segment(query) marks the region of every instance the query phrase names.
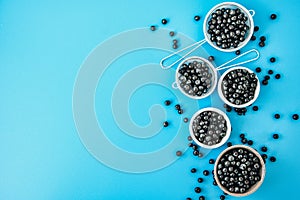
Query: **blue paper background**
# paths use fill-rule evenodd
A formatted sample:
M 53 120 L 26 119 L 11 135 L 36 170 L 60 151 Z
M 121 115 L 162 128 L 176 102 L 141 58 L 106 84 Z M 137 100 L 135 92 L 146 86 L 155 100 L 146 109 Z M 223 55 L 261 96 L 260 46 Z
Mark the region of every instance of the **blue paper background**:
M 142 1 L 135 0 L 123 1 L 119 0 L 103 1 L 18 1 L 0 1 L 0 89 L 1 93 L 0 106 L 0 199 L 159 199 L 184 199 L 189 196 L 196 200 L 198 196 L 193 191 L 194 187 L 200 185 L 207 199 L 216 199 L 223 192 L 212 184 L 212 178 L 206 178 L 204 183 L 198 184 L 196 179 L 201 176 L 201 172 L 192 175 L 189 171 L 193 166 L 200 170 L 213 168 L 208 163 L 208 158 L 215 158 L 224 147 L 211 152 L 206 158 L 200 160 L 193 157 L 190 149 L 172 165 L 158 171 L 142 174 L 134 174 L 117 171 L 105 166 L 91 156 L 79 139 L 73 119 L 72 108 L 72 96 L 75 79 L 81 65 L 90 52 L 100 43 L 120 32 L 156 24 L 161 27 L 160 20 L 166 16 L 171 21 L 164 27 L 183 33 L 197 41 L 203 38 L 202 25 L 204 16 L 210 8 L 221 1 L 188 0 Z M 255 104 L 261 109 L 257 112 L 249 111 L 245 117 L 239 117 L 234 113 L 228 114 L 234 127 L 230 140 L 235 144 L 240 143 L 238 136 L 240 132 L 246 132 L 247 136 L 255 141 L 254 147 L 258 148 L 264 144 L 270 148 L 269 154 L 277 157 L 277 163 L 267 162 L 267 174 L 264 183 L 256 193 L 242 199 L 293 199 L 298 193 L 299 167 L 298 152 L 300 148 L 298 144 L 298 135 L 299 121 L 291 121 L 291 114 L 300 112 L 299 68 L 298 61 L 299 1 L 248 1 L 238 1 L 255 12 L 254 21 L 260 28 L 256 36 L 266 35 L 267 39 L 265 48 L 258 47 L 258 40 L 247 45 L 245 49 L 254 47 L 259 49 L 261 56 L 259 60 L 246 66 L 253 69 L 258 66 L 263 68 L 261 79 L 269 68 L 283 75 L 281 80 L 270 79 L 270 85 L 261 88 L 261 94 Z M 224 54 L 214 50 L 206 44 L 204 47 L 208 53 L 216 57 L 216 65 L 223 63 L 227 58 Z M 280 135 L 279 141 L 274 141 L 271 135 L 276 132 Z M 278 17 L 274 22 L 269 17 L 271 13 L 276 13 Z M 198 14 L 203 18 L 198 22 L 194 22 L 193 17 Z M 278 62 L 271 64 L 268 59 L 274 55 Z M 277 121 L 272 116 L 277 112 L 283 117 Z

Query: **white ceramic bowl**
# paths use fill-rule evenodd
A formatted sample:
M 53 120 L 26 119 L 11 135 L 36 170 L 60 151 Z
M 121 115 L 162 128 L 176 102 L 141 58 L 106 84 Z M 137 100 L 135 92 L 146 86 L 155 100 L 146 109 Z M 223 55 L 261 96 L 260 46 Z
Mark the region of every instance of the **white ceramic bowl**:
M 211 46 L 220 51 L 225 52 L 232 52 L 240 49 L 246 45 L 248 43 L 252 36 L 254 31 L 254 24 L 253 19 L 254 11 L 252 10 L 251 9 L 252 15 L 250 13 L 248 9 L 247 9 L 243 6 L 237 3 L 233 2 L 224 2 L 219 4 L 218 4 L 211 9 L 207 14 L 204 20 L 203 27 L 203 32 L 206 40 Z M 213 42 L 210 39 L 210 34 L 207 32 L 208 28 L 208 22 L 212 16 L 210 15 L 218 9 L 222 9 L 223 8 L 227 8 L 234 9 L 239 8 L 248 18 L 247 23 L 246 23 L 249 27 L 245 40 L 239 44 L 236 48 L 233 48 L 223 49 L 219 47 Z
M 261 177 L 260 181 L 259 181 L 248 190 L 247 192 L 243 193 L 233 193 L 229 191 L 224 187 L 221 184 L 219 179 L 217 175 L 215 175 L 215 179 L 217 183 L 221 190 L 230 195 L 238 197 L 247 196 L 255 192 L 261 185 L 264 179 L 266 171 L 265 164 L 260 154 L 254 149 L 248 146 L 242 145 L 235 145 L 225 149 L 223 152 L 221 152 L 216 160 L 214 167 L 214 172 L 217 172 L 217 167 L 223 155 L 227 153 L 229 151 L 233 149 L 240 149 L 238 148 L 246 149 L 252 153 L 259 158 L 260 165 L 262 166 L 260 175 Z
M 234 67 L 229 69 L 222 74 L 219 80 L 218 87 L 218 93 L 223 102 L 232 107 L 237 108 L 243 108 L 248 106 L 254 103 L 257 98 L 258 98 L 260 91 L 260 83 L 258 78 L 255 74 L 255 76 L 257 80 L 257 84 L 256 89 L 254 94 L 254 98 L 248 102 L 244 104 L 238 105 L 236 105 L 232 103 L 228 100 L 225 97 L 223 93 L 222 87 L 222 83 L 225 76 L 232 71 L 236 70 L 237 69 L 244 69 L 248 71 L 249 73 L 253 73 L 256 74 L 253 71 L 245 67 L 237 66 L 239 67 Z
M 221 146 L 227 141 L 230 136 L 231 130 L 231 124 L 229 119 L 226 114 L 222 111 L 216 108 L 210 107 L 205 108 L 201 109 L 195 113 L 192 117 L 190 121 L 189 128 L 190 135 L 195 143 L 200 146 L 207 149 L 213 149 L 217 148 Z M 195 119 L 201 113 L 206 111 L 210 111 L 215 112 L 223 116 L 226 122 L 227 128 L 226 134 L 219 143 L 210 146 L 202 143 L 195 137 L 193 129 L 193 123 Z

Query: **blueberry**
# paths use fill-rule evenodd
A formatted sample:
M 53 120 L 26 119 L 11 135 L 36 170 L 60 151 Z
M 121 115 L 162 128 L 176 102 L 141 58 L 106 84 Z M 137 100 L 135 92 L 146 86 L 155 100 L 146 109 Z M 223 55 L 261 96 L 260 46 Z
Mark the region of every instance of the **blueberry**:
M 274 20 L 277 18 L 277 15 L 275 14 L 271 14 L 270 17 L 273 21 Z
M 194 20 L 197 21 L 201 20 L 200 19 L 200 17 L 201 16 L 198 15 L 194 16 Z
M 167 106 L 169 106 L 171 103 L 171 101 L 169 100 L 167 100 L 163 103 Z
M 197 193 L 200 193 L 201 192 L 201 188 L 199 187 L 195 187 L 194 191 Z
M 203 173 L 204 176 L 208 176 L 209 175 L 209 171 L 208 170 L 204 170 Z
M 275 119 L 279 119 L 280 118 L 280 114 L 277 113 L 274 115 Z
M 276 61 L 275 57 L 271 57 L 270 60 L 271 63 L 274 63 Z
M 271 162 L 275 162 L 276 161 L 276 157 L 272 156 L 271 155 L 270 160 Z
M 191 171 L 191 173 L 196 173 L 197 169 L 196 171 L 196 168 L 192 168 Z
M 273 138 L 276 139 L 280 138 L 279 137 L 279 136 L 276 132 L 274 135 L 273 133 Z
M 292 117 L 292 119 L 297 120 L 299 119 L 299 115 L 297 114 L 293 114 Z
M 167 25 L 168 20 L 167 22 L 167 18 L 166 20 L 165 18 L 161 20 L 161 23 L 165 25 L 166 23 Z
M 167 127 L 169 125 L 168 121 L 165 121 L 163 124 L 164 127 Z

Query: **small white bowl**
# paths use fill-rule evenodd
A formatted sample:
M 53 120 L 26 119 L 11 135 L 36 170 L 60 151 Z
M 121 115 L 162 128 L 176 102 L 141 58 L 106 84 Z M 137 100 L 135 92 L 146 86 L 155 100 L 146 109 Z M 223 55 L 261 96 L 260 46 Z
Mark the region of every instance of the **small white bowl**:
M 257 98 L 258 98 L 260 91 L 260 83 L 258 78 L 256 74 L 251 70 L 245 67 L 237 66 L 239 67 L 234 67 L 229 69 L 222 74 L 219 80 L 218 87 L 218 93 L 223 102 L 232 107 L 237 108 L 243 108 L 249 106 L 254 103 Z M 223 93 L 222 87 L 222 83 L 225 76 L 232 71 L 233 71 L 238 69 L 244 69 L 246 70 L 250 73 L 254 73 L 257 80 L 257 84 L 256 89 L 254 94 L 254 98 L 248 102 L 244 104 L 238 105 L 232 103 L 228 100 L 225 97 Z
M 260 163 L 262 167 L 260 177 L 261 175 L 261 179 L 246 192 L 244 193 L 233 193 L 229 191 L 224 187 L 221 184 L 219 179 L 217 175 L 214 176 L 218 186 L 219 186 L 221 190 L 228 194 L 232 196 L 240 197 L 247 196 L 253 193 L 260 187 L 264 180 L 266 171 L 265 164 L 260 154 L 254 149 L 248 146 L 242 145 L 235 145 L 225 149 L 225 150 L 221 152 L 216 160 L 214 167 L 214 172 L 217 172 L 217 167 L 221 158 L 225 154 L 229 151 L 233 149 L 240 149 L 238 148 L 246 149 L 252 153 L 259 158 Z
M 240 49 L 246 45 L 248 43 L 252 36 L 254 31 L 254 25 L 253 18 L 254 14 L 255 14 L 253 10 L 249 10 L 247 9 L 243 6 L 237 3 L 233 2 L 225 2 L 218 4 L 211 9 L 206 15 L 203 25 L 203 32 L 206 40 L 211 46 L 220 51 L 225 52 L 232 52 Z M 208 22 L 210 18 L 212 13 L 216 11 L 217 9 L 221 9 L 223 8 L 227 8 L 234 9 L 238 8 L 248 17 L 247 24 L 249 26 L 249 30 L 248 31 L 247 36 L 244 41 L 239 44 L 236 48 L 223 49 L 219 47 L 210 40 L 210 35 L 211 34 L 207 33 L 208 27 Z M 251 15 L 249 11 L 253 12 L 252 13 L 252 15 Z
M 205 108 L 201 109 L 195 113 L 192 117 L 190 121 L 189 128 L 190 135 L 195 143 L 200 146 L 207 149 L 213 149 L 217 148 L 221 146 L 229 139 L 231 131 L 231 124 L 229 119 L 226 114 L 222 111 L 216 108 L 210 107 Z M 227 128 L 226 134 L 219 143 L 210 146 L 202 143 L 195 137 L 193 129 L 193 123 L 195 119 L 201 113 L 206 111 L 210 111 L 215 112 L 223 116 L 226 122 Z
M 178 88 L 182 93 L 189 97 L 193 99 L 202 99 L 207 97 L 215 90 L 217 83 L 217 72 L 215 68 L 212 64 L 211 62 L 204 58 L 196 56 L 192 56 L 185 59 L 181 62 L 180 62 L 178 66 L 175 75 L 176 85 L 177 86 L 173 88 Z M 201 62 L 206 64 L 212 74 L 211 81 L 211 86 L 209 91 L 203 95 L 199 96 L 193 95 L 188 94 L 181 86 L 180 88 L 179 71 L 180 70 L 182 65 L 187 62 L 192 62 L 194 61 Z

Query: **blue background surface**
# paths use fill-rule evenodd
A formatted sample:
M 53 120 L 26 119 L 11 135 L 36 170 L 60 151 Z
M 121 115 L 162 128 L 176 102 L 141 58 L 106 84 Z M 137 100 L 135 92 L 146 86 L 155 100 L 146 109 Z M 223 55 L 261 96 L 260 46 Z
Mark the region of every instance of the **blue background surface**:
M 186 151 L 184 155 L 170 166 L 154 172 L 138 174 L 127 173 L 114 170 L 102 164 L 89 153 L 81 142 L 74 123 L 72 109 L 72 97 L 74 83 L 82 62 L 96 46 L 110 37 L 124 31 L 156 24 L 161 27 L 160 20 L 165 17 L 171 21 L 164 27 L 185 34 L 197 41 L 203 38 L 202 27 L 203 19 L 207 11 L 220 1 L 189 0 L 141 1 L 135 0 L 123 1 L 119 0 L 103 1 L 19 1 L 0 1 L 0 89 L 1 93 L 0 106 L 0 199 L 184 199 L 189 196 L 196 200 L 200 196 L 193 193 L 194 187 L 200 185 L 207 199 L 217 199 L 222 192 L 219 188 L 212 185 L 212 177 L 207 177 L 201 185 L 196 182 L 203 169 L 213 169 L 208 163 L 209 158 L 214 158 L 225 148 L 222 147 L 209 153 L 207 157 L 200 159 L 193 158 L 191 150 Z M 298 181 L 300 177 L 298 153 L 300 149 L 298 138 L 299 121 L 291 121 L 291 114 L 300 113 L 299 96 L 300 98 L 299 81 L 298 53 L 299 41 L 297 37 L 299 29 L 299 1 L 249 1 L 238 1 L 247 8 L 255 10 L 254 22 L 261 27 L 256 36 L 266 35 L 267 40 L 265 49 L 258 47 L 258 40 L 250 43 L 243 49 L 258 48 L 261 54 L 260 60 L 247 65 L 251 70 L 261 66 L 264 72 L 258 75 L 261 79 L 269 68 L 283 75 L 281 80 L 270 79 L 270 85 L 261 88 L 261 93 L 256 103 L 260 108 L 259 112 L 248 111 L 246 116 L 240 117 L 233 113 L 228 114 L 234 128 L 230 139 L 235 145 L 240 143 L 238 136 L 241 132 L 245 132 L 248 138 L 255 141 L 254 147 L 258 148 L 265 144 L 271 149 L 267 154 L 277 156 L 277 163 L 266 162 L 267 172 L 264 183 L 256 193 L 242 199 L 291 199 L 298 194 Z M 216 65 L 223 63 L 231 54 L 219 53 L 206 44 L 202 47 L 210 54 L 216 57 Z M 280 138 L 277 142 L 272 139 L 272 134 L 276 132 L 280 134 Z M 193 166 L 200 170 L 195 175 L 189 172 Z M 272 12 L 279 16 L 274 22 L 269 17 Z M 277 111 L 283 117 L 276 121 L 273 116 Z M 203 18 L 198 22 L 194 22 L 193 17 L 198 14 Z M 270 56 L 278 58 L 276 63 L 269 63 Z M 237 199 L 232 196 L 227 199 Z

